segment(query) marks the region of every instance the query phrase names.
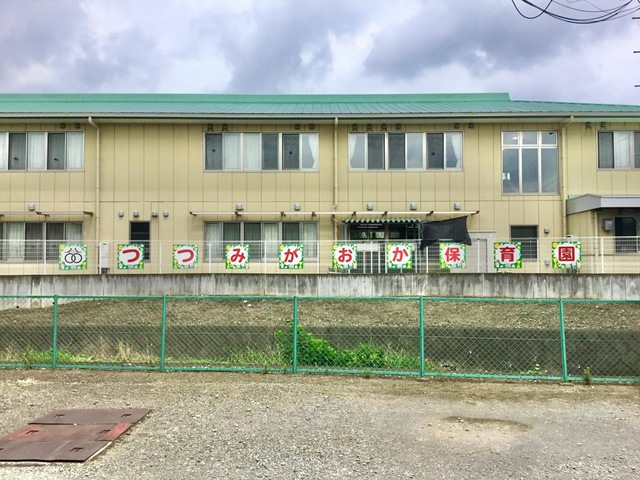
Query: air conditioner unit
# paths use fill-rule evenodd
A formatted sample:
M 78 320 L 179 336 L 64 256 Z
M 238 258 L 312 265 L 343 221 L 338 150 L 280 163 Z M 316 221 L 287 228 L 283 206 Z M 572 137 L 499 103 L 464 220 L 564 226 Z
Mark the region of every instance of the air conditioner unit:
M 99 247 L 99 260 L 98 258 L 99 271 L 101 272 L 105 269 L 109 269 L 110 265 L 110 246 L 108 242 L 100 242 Z

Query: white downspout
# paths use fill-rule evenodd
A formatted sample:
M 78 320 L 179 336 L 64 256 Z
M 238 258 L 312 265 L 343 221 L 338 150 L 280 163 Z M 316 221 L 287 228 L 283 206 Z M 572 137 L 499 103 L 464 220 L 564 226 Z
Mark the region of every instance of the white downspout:
M 94 123 L 90 115 L 88 118 L 88 123 L 96 129 L 96 165 L 95 184 L 96 182 L 95 191 L 95 203 L 94 212 L 95 230 L 96 252 L 96 258 L 100 259 L 100 129 L 96 123 Z M 97 273 L 100 274 L 100 263 L 98 260 Z
M 334 120 L 333 157 L 333 203 L 332 210 L 337 211 L 338 201 L 338 131 L 338 127 L 339 121 L 337 116 Z M 333 225 L 333 241 L 337 241 L 337 221 L 334 214 L 332 217 Z
M 561 206 L 562 224 L 562 238 L 566 238 L 568 231 L 568 224 L 566 204 L 567 188 L 568 157 L 567 148 L 567 127 L 569 124 L 574 122 L 574 117 L 572 114 L 568 120 L 563 123 L 561 133 L 562 131 L 562 160 L 559 165 L 563 168 L 559 173 L 561 179 L 560 186 Z

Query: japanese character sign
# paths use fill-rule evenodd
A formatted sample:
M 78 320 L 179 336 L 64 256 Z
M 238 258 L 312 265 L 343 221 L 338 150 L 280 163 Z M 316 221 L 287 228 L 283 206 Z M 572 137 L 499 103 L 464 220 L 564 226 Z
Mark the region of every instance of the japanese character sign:
M 402 269 L 406 268 L 408 269 L 412 268 L 413 254 L 413 245 L 404 243 L 400 244 L 386 244 L 386 264 L 388 269 Z
M 173 269 L 194 269 L 198 261 L 198 245 L 173 244 Z
M 571 242 L 567 241 L 565 242 L 552 242 L 552 265 L 554 269 L 576 269 L 581 267 L 581 242 Z
M 332 269 L 353 269 L 357 268 L 357 244 L 333 244 L 332 261 Z
M 119 244 L 117 248 L 118 256 L 117 265 L 117 269 L 144 269 L 144 244 Z
M 466 245 L 462 243 L 440 243 L 439 247 L 440 267 L 449 269 L 456 268 L 464 268 L 466 261 Z
M 75 245 L 59 244 L 59 270 L 87 270 L 87 245 L 81 245 L 73 244 Z
M 522 268 L 522 249 L 521 242 L 494 242 L 494 267 L 497 269 L 517 269 Z
M 281 244 L 279 247 L 279 269 L 303 269 L 304 265 L 303 256 L 303 245 L 299 244 Z
M 247 269 L 249 262 L 249 245 L 243 244 L 238 245 L 225 245 L 225 269 Z

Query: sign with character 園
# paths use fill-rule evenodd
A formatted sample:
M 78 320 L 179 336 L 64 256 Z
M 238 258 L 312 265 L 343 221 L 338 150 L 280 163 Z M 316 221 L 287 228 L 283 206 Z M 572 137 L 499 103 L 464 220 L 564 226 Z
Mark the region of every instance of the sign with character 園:
M 579 269 L 581 266 L 581 242 L 573 241 L 565 241 L 561 242 L 552 242 L 552 267 L 555 269 Z

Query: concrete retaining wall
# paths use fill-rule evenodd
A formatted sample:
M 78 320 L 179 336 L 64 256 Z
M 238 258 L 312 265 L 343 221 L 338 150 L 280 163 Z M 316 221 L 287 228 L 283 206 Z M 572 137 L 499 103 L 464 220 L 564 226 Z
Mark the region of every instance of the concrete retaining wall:
M 222 274 L 158 275 L 135 275 L 23 276 L 9 276 L 0 278 L 0 295 L 89 295 L 94 296 L 117 295 L 188 295 L 287 296 L 334 297 L 383 297 L 406 296 L 447 297 L 485 297 L 500 298 L 640 300 L 640 275 L 538 274 L 468 274 L 460 275 L 442 274 L 328 275 L 309 275 L 305 274 L 283 275 Z

